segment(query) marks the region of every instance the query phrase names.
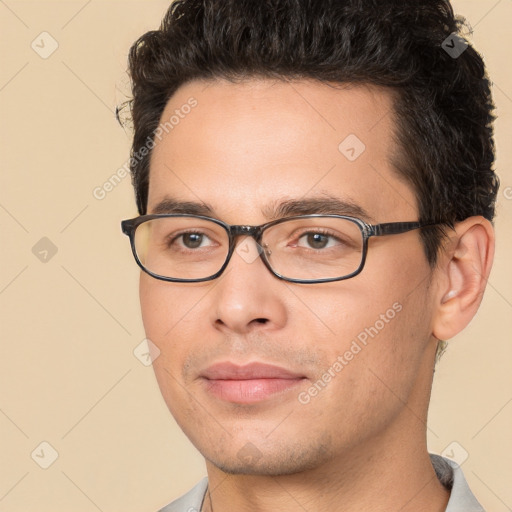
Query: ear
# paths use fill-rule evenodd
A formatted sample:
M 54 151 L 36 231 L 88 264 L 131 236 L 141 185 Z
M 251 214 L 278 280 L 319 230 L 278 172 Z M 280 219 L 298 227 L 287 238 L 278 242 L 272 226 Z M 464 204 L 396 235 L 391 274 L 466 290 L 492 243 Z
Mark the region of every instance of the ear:
M 473 216 L 457 224 L 440 257 L 441 262 L 436 271 L 442 273 L 439 277 L 440 286 L 436 295 L 435 312 L 433 320 L 433 335 L 440 340 L 447 340 L 453 337 L 467 326 L 479 308 L 485 289 L 492 265 L 495 241 L 493 226 L 488 220 L 480 216 Z

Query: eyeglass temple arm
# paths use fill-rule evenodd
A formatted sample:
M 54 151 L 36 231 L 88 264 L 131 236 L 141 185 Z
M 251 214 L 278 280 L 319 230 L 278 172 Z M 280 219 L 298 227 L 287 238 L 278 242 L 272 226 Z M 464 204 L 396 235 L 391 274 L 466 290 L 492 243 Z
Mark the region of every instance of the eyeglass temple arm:
M 384 223 L 376 225 L 368 225 L 367 236 L 382 236 L 387 235 L 398 234 L 428 226 L 435 224 L 435 223 L 407 222 L 395 222 L 391 223 Z

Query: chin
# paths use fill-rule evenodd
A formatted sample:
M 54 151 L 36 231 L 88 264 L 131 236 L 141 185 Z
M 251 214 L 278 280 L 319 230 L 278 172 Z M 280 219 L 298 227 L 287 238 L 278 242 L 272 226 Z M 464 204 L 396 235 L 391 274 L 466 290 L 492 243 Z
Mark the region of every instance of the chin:
M 278 476 L 295 474 L 314 469 L 324 464 L 329 457 L 330 450 L 324 445 L 308 446 L 298 443 L 296 447 L 275 447 L 271 449 L 267 446 L 260 450 L 252 443 L 248 442 L 236 453 L 231 454 L 224 452 L 213 455 L 203 453 L 204 457 L 212 464 L 227 474 L 238 475 L 267 476 Z

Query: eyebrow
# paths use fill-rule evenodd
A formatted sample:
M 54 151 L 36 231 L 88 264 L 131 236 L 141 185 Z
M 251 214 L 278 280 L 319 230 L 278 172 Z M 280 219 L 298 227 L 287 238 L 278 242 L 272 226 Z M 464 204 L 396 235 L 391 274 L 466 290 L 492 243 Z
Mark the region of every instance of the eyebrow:
M 359 218 L 369 223 L 374 223 L 374 220 L 364 208 L 350 200 L 345 200 L 325 194 L 321 196 L 296 199 L 291 199 L 273 202 L 262 209 L 263 215 L 269 220 L 275 220 L 281 218 L 300 215 L 317 214 L 350 216 Z M 166 196 L 151 210 L 151 214 L 186 214 L 207 216 L 217 218 L 215 210 L 212 206 L 205 202 L 187 201 L 182 201 L 172 197 Z

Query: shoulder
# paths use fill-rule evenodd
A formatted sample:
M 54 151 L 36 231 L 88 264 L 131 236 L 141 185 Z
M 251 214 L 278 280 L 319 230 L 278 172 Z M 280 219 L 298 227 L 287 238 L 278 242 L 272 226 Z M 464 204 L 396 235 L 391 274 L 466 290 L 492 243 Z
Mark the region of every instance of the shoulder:
M 206 490 L 208 481 L 206 477 L 199 482 L 187 493 L 158 511 L 159 512 L 199 512 L 201 508 L 203 500 Z

